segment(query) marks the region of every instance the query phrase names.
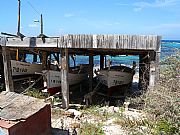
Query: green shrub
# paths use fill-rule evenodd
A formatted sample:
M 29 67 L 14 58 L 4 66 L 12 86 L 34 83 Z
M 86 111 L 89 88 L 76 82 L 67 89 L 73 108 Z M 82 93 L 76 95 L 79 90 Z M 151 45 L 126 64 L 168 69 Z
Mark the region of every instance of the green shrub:
M 46 98 L 43 94 L 43 93 L 38 90 L 34 88 L 32 88 L 30 89 L 24 94 L 30 96 L 41 99 L 45 99 Z
M 99 124 L 95 125 L 97 124 L 87 123 L 88 122 L 84 123 L 83 124 L 78 133 L 80 135 L 104 135 L 104 133 L 102 129 L 102 125 L 100 124 Z
M 155 130 L 155 134 L 166 134 L 170 135 L 178 133 L 178 128 L 173 125 L 167 121 L 165 120 L 160 120 L 162 121 L 158 121 L 156 124 Z

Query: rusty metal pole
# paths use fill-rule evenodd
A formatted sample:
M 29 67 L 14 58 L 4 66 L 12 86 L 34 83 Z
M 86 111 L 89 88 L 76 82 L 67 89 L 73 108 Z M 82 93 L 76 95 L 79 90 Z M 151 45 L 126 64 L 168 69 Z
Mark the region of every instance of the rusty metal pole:
M 43 17 L 41 13 L 41 33 L 43 36 Z
M 21 2 L 22 1 L 18 0 L 18 30 L 17 34 L 21 33 L 20 32 L 20 19 L 21 11 L 20 10 Z

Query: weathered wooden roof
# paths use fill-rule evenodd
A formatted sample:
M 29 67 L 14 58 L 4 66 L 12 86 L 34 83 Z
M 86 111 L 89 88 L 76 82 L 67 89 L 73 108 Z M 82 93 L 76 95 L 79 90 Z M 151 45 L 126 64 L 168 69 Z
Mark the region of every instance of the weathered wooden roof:
M 153 50 L 158 51 L 160 50 L 161 40 L 161 36 L 153 35 L 62 35 L 64 36 L 46 38 L 44 43 L 41 38 L 29 37 L 25 37 L 22 42 L 20 38 L 1 38 L 0 40 L 0 44 L 5 46 L 16 47 L 48 47 L 67 48 L 85 48 L 94 49 L 98 48 L 105 49 L 124 49 L 143 50 Z
M 27 96 L 20 94 L 19 94 L 12 92 L 4 92 L 0 93 L 0 119 L 7 120 L 23 120 L 34 114 L 47 105 L 47 104 L 42 101 L 42 100 Z

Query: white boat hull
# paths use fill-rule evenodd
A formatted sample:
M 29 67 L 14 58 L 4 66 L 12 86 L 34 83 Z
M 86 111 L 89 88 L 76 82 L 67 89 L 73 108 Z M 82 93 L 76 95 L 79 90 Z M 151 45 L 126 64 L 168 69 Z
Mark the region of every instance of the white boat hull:
M 41 72 L 42 70 L 42 65 L 40 64 L 33 64 L 19 61 L 13 60 L 11 60 L 12 75 L 13 76 L 27 75 L 31 74 L 35 74 L 35 72 Z
M 53 89 L 61 87 L 61 72 L 59 71 L 48 70 L 44 70 L 42 71 L 45 76 L 46 82 L 47 82 L 46 86 L 47 84 L 47 89 L 49 90 L 53 90 Z M 74 85 L 79 83 L 83 81 L 84 80 L 86 80 L 88 76 L 87 75 L 86 73 L 82 74 L 74 73 L 68 73 L 68 79 L 69 85 Z
M 102 70 L 98 71 L 98 75 L 97 76 L 100 82 L 105 85 L 109 88 L 116 86 L 123 85 L 127 84 L 132 83 L 133 79 L 133 77 L 134 73 L 121 71 L 111 70 L 111 69 L 109 70 Z

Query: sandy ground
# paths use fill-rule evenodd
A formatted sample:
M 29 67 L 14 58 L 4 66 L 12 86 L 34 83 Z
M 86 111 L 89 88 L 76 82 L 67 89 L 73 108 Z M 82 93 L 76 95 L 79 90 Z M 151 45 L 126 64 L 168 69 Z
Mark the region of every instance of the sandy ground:
M 59 108 L 52 108 L 52 131 L 52 135 L 68 135 L 70 134 L 77 135 L 78 132 L 82 125 L 82 123 L 86 122 L 94 124 L 98 124 L 100 123 L 103 125 L 101 129 L 104 131 L 105 135 L 128 135 L 129 133 L 129 131 L 128 131 L 120 125 L 115 123 L 115 122 L 117 118 L 115 117 L 110 117 L 107 119 L 91 114 L 88 114 L 82 111 L 78 111 L 75 109 L 70 109 L 74 111 L 73 115 L 72 117 L 69 113 L 68 114 L 69 110 L 66 110 L 66 111 Z M 124 118 L 125 117 L 132 120 L 141 120 L 145 118 L 145 114 L 143 112 L 133 109 L 131 109 L 125 108 L 125 110 L 122 114 Z M 98 111 L 107 111 L 105 112 L 112 115 L 112 116 L 117 114 L 120 108 L 112 106 L 106 107 L 108 106 L 98 107 Z M 57 111 L 61 110 L 60 111 L 60 112 Z
M 87 121 L 91 123 L 103 122 L 102 121 L 102 120 L 97 117 L 92 115 L 90 116 L 86 114 L 81 114 L 83 115 L 77 118 L 73 117 L 71 117 L 65 114 L 65 110 L 64 110 L 57 108 L 52 108 L 52 112 L 55 110 L 62 110 L 60 111 L 61 112 L 57 111 L 57 113 L 52 113 L 52 117 L 51 122 L 52 120 L 52 135 L 60 135 L 77 134 L 78 130 L 80 127 L 82 122 L 86 120 Z M 123 129 L 120 125 L 113 124 L 113 119 L 109 119 L 105 121 L 104 120 L 102 130 L 104 131 L 105 135 L 128 135 L 128 132 Z M 133 87 L 137 88 L 139 80 L 139 74 L 137 71 L 133 77 Z M 131 117 L 132 116 L 140 115 L 136 113 L 138 112 L 127 111 L 129 112 L 125 112 Z M 94 67 L 94 71 L 99 69 L 99 67 Z M 97 74 L 94 74 L 94 78 L 96 75 Z

